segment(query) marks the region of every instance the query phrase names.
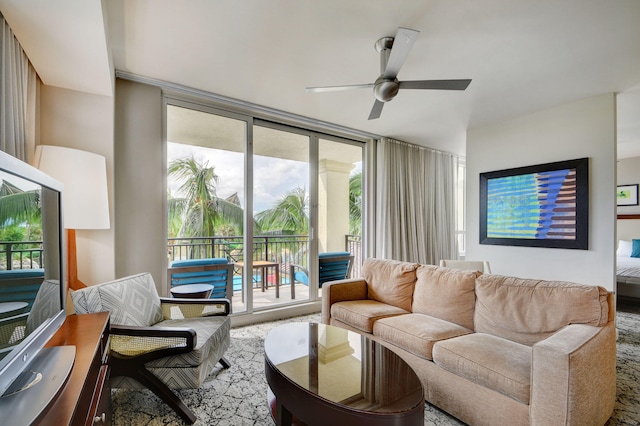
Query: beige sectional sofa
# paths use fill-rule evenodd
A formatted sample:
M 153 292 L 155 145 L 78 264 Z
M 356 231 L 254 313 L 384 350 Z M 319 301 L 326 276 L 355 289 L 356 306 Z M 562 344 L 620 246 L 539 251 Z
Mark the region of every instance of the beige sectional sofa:
M 411 365 L 423 382 L 425 400 L 471 425 L 603 425 L 612 414 L 616 391 L 616 337 L 612 294 L 602 287 L 555 281 L 545 281 L 484 274 L 405 262 L 368 258 L 363 265 L 361 278 L 325 283 L 323 287 L 322 322 L 360 332 L 390 347 Z

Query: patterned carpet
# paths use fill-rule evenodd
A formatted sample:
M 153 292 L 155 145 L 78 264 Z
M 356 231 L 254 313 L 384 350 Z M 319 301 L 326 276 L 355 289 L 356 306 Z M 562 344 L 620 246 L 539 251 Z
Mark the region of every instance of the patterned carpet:
M 198 418 L 196 425 L 242 426 L 247 425 L 273 425 L 266 404 L 266 384 L 264 372 L 263 338 L 274 326 L 291 321 L 318 321 L 319 314 L 294 319 L 231 329 L 232 343 L 225 357 L 232 363 L 231 369 L 214 372 L 199 390 L 183 390 L 179 392 L 182 399 L 196 414 Z M 619 331 L 617 363 L 617 401 L 613 416 L 606 425 L 640 425 L 640 417 L 640 306 L 622 305 L 618 315 L 618 325 Z M 112 390 L 113 415 L 112 424 L 116 426 L 149 425 L 182 425 L 181 420 L 164 404 L 149 391 Z M 425 425 L 464 425 L 462 423 L 427 403 L 425 410 Z

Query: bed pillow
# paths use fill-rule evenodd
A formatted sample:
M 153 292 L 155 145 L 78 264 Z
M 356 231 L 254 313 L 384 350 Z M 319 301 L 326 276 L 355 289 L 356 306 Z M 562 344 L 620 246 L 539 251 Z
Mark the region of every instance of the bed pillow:
M 619 240 L 619 243 L 617 251 L 617 256 L 622 257 L 630 257 L 632 252 L 632 248 L 633 244 L 632 241 L 623 240 Z
M 630 257 L 639 258 L 640 258 L 640 239 L 633 239 L 632 242 L 632 249 Z

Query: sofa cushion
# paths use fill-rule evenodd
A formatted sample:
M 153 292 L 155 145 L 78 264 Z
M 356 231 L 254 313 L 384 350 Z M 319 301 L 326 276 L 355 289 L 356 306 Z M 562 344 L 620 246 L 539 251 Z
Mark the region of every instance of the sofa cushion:
M 601 287 L 558 281 L 548 281 L 491 275 L 482 275 L 476 279 L 476 304 L 474 320 L 475 331 L 488 333 L 531 346 L 537 342 L 544 339 L 569 324 L 586 324 L 594 326 L 602 326 L 608 322 L 607 290 Z
M 331 306 L 331 317 L 338 320 L 359 330 L 369 333 L 373 333 L 373 324 L 380 319 L 398 315 L 408 314 L 408 311 L 380 302 L 372 300 L 359 300 L 355 301 L 346 301 L 335 303 Z
M 197 335 L 195 347 L 193 351 L 148 362 L 145 366 L 151 373 L 171 388 L 178 389 L 197 389 L 202 385 L 230 345 L 230 318 L 225 316 L 207 317 L 167 320 L 159 322 L 156 326 L 171 327 L 186 327 L 195 330 Z M 141 349 L 133 345 L 134 341 L 140 342 L 140 337 L 134 339 L 128 336 L 111 335 L 111 342 L 112 356 L 119 356 L 114 353 L 126 356 L 137 355 Z M 133 379 L 121 376 L 111 378 L 111 385 L 115 388 L 143 388 L 145 387 Z M 166 347 L 172 343 L 166 338 L 155 340 L 150 338 L 145 341 L 144 351 L 148 351 L 150 345 L 155 345 L 159 349 Z
M 412 308 L 412 312 L 424 314 L 443 319 L 473 330 L 473 320 L 475 304 L 475 279 L 482 274 L 477 271 L 459 270 L 438 267 L 430 265 L 421 265 L 416 272 L 417 278 L 414 291 Z
M 411 314 L 401 315 L 377 320 L 373 325 L 373 332 L 374 336 L 379 337 L 385 341 L 391 343 L 416 355 L 424 359 L 432 360 L 432 349 L 435 342 L 471 333 L 472 331 L 454 323 L 430 316 L 422 314 L 413 313 Z
M 474 333 L 437 342 L 433 348 L 433 360 L 436 365 L 448 371 L 475 383 L 504 394 L 524 404 L 529 404 L 530 396 L 531 355 L 533 350 L 528 346 L 487 334 L 481 333 Z
M 192 329 L 196 332 L 196 344 L 193 350 L 187 353 L 162 358 L 150 362 L 145 365 L 148 367 L 171 368 L 181 368 L 201 365 L 208 358 L 210 353 L 220 347 L 228 348 L 230 343 L 230 318 L 227 316 L 213 316 L 211 317 L 203 317 L 165 320 L 156 324 L 157 327 L 184 327 Z
M 392 305 L 407 311 L 411 311 L 412 299 L 416 277 L 416 270 L 419 265 L 415 263 L 381 259 L 367 258 L 363 264 L 362 269 L 362 276 L 366 279 L 368 290 L 368 298 L 374 300 Z

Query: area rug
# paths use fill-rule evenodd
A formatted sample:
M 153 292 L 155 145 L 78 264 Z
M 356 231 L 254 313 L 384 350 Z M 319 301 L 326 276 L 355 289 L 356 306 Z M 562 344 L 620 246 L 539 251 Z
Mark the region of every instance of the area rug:
M 266 400 L 267 388 L 264 371 L 263 339 L 271 329 L 285 322 L 298 321 L 319 321 L 320 314 L 232 329 L 231 334 L 231 346 L 226 355 L 232 366 L 226 370 L 221 369 L 213 373 L 199 390 L 180 390 L 179 394 L 185 404 L 193 410 L 198 418 L 196 425 L 242 426 L 247 425 L 274 425 L 267 408 Z M 619 339 L 617 345 L 617 400 L 613 416 L 606 425 L 638 425 L 640 417 L 640 309 L 633 307 L 626 312 L 618 312 Z M 154 395 L 146 390 L 119 390 L 112 390 L 112 424 L 116 426 L 149 425 L 183 425 L 181 419 Z M 465 424 L 427 403 L 425 409 L 425 425 L 443 426 Z

